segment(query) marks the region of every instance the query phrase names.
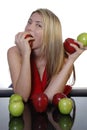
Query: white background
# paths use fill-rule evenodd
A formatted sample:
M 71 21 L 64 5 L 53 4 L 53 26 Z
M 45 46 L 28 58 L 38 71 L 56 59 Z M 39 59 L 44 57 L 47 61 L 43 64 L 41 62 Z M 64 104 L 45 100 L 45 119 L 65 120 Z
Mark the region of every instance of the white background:
M 83 32 L 87 32 L 87 7 L 86 0 L 79 0 L 81 1 L 75 0 L 1 0 L 0 3 L 0 88 L 8 88 L 11 82 L 9 71 L 9 69 L 7 59 L 7 52 L 8 48 L 14 45 L 14 38 L 16 33 L 23 30 L 31 13 L 38 8 L 47 8 L 51 10 L 58 16 L 60 20 L 62 25 L 63 39 L 63 40 L 68 37 L 71 37 L 76 39 L 77 35 Z M 87 87 L 87 75 L 86 77 L 87 71 L 87 52 L 85 51 L 78 59 L 75 63 L 76 73 L 76 82 L 74 86 L 72 87 L 77 88 Z

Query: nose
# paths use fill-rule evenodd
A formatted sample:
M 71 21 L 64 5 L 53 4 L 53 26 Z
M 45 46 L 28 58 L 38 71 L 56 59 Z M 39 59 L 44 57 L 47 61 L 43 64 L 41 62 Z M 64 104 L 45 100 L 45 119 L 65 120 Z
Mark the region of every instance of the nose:
M 27 23 L 25 30 L 28 31 L 34 31 L 35 28 L 33 23 L 28 25 Z

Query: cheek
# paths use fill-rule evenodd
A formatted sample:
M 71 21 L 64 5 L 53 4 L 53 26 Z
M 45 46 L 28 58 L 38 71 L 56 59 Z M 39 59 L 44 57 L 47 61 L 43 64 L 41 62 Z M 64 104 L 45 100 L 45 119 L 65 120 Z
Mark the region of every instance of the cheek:
M 42 30 L 41 32 L 37 32 L 36 34 L 37 40 L 38 42 L 42 43 L 43 35 Z

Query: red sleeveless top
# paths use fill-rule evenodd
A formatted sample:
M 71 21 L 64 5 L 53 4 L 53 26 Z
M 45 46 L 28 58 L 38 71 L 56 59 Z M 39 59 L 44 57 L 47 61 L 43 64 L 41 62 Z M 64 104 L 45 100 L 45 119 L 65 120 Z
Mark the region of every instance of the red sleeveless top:
M 33 59 L 31 63 L 31 67 L 32 81 L 32 85 L 30 99 L 32 99 L 34 95 L 44 92 L 45 88 L 46 90 L 47 84 L 47 73 L 45 68 L 42 79 L 42 81 L 41 81 L 38 70 L 34 61 Z M 66 85 L 64 90 L 64 94 L 68 95 L 71 91 L 72 87 L 68 85 Z

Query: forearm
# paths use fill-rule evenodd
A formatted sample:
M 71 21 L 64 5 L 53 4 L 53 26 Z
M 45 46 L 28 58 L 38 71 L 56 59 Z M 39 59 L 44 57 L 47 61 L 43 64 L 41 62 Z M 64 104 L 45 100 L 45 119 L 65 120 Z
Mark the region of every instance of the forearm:
M 52 101 L 53 96 L 55 93 L 62 92 L 64 91 L 65 85 L 67 82 L 69 78 L 73 68 L 73 61 L 69 59 L 68 59 L 66 63 L 64 65 L 62 69 L 58 74 L 53 77 L 45 91 L 45 92 L 47 95 L 50 101 Z
M 31 90 L 31 72 L 30 61 L 30 57 L 28 56 L 24 56 L 26 57 L 23 57 L 21 66 L 20 71 L 16 84 L 16 86 L 14 86 L 14 90 L 15 92 L 21 94 L 19 95 L 23 95 L 22 96 L 26 102 L 29 97 Z

